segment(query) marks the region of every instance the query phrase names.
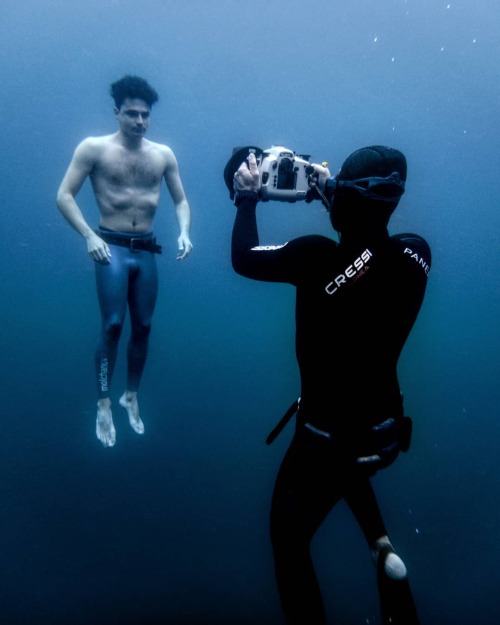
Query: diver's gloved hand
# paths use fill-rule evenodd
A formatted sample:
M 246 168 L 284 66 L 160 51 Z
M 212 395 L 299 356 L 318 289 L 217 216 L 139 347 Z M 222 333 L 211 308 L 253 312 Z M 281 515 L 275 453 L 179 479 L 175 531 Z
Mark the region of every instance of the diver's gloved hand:
M 309 203 L 316 199 L 321 199 L 321 197 L 317 190 L 319 188 L 323 193 L 327 179 L 331 177 L 331 173 L 325 163 L 321 165 L 312 163 L 310 166 L 314 168 L 314 172 L 309 177 L 309 189 L 306 195 L 305 202 Z
M 256 158 L 254 153 L 250 153 L 246 160 L 242 163 L 234 175 L 233 186 L 235 193 L 235 205 L 243 197 L 255 197 L 257 200 L 261 185 L 260 174 L 258 170 Z

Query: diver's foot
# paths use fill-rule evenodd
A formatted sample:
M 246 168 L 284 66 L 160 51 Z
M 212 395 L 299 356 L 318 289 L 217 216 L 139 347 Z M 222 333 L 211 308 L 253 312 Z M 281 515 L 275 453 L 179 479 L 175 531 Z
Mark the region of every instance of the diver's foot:
M 97 406 L 96 433 L 98 439 L 100 440 L 104 447 L 111 447 L 115 445 L 116 439 L 116 433 L 112 418 L 111 405 L 111 401 L 107 398 L 98 401 Z
M 381 536 L 372 546 L 372 554 L 377 568 L 377 583 L 382 621 L 383 625 L 420 625 L 419 619 L 409 583 L 405 564 L 395 552 L 387 536 Z
M 120 405 L 127 410 L 128 415 L 129 419 L 129 423 L 136 433 L 140 434 L 144 434 L 144 425 L 139 415 L 139 408 L 137 398 L 137 393 L 133 392 L 125 392 L 119 400 Z
M 383 557 L 384 573 L 391 579 L 396 580 L 404 580 L 407 576 L 407 570 L 405 565 L 401 558 L 396 554 L 387 536 L 376 541 L 374 548 L 372 551 L 372 555 L 376 564 L 378 564 L 378 559 Z

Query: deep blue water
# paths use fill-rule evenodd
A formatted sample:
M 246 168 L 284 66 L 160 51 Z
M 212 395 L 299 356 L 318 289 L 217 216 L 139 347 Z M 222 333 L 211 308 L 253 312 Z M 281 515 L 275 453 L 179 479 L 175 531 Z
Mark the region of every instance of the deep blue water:
M 0 438 L 0 622 L 10 625 L 233 625 L 282 624 L 273 576 L 267 522 L 273 479 L 291 434 L 291 426 L 270 449 L 263 439 L 299 390 L 293 351 L 293 291 L 287 286 L 251 283 L 233 274 L 229 260 L 229 240 L 234 212 L 221 177 L 233 145 L 283 145 L 337 168 L 350 151 L 379 142 L 402 149 L 409 161 L 407 192 L 391 224 L 391 232 L 413 231 L 425 236 L 433 249 L 433 268 L 424 306 L 400 362 L 400 381 L 416 428 L 412 450 L 374 481 L 391 537 L 406 560 L 423 625 L 486 625 L 499 622 L 500 467 L 498 462 L 499 418 L 499 213 L 498 206 L 500 71 L 499 11 L 495 0 L 374 0 L 330 1 L 142 0 L 0 0 L 0 63 L 2 150 L 0 158 L 1 263 L 2 434 Z M 165 190 L 155 225 L 165 253 L 159 260 L 160 290 L 148 362 L 141 389 L 141 410 L 147 434 L 135 436 L 118 407 L 115 416 L 118 438 L 114 449 L 103 449 L 94 436 L 95 408 L 92 358 L 99 322 L 92 267 L 81 240 L 62 219 L 55 206 L 55 194 L 75 146 L 83 137 L 113 132 L 116 127 L 108 85 L 127 72 L 142 75 L 160 92 L 148 137 L 173 147 L 192 210 L 193 255 L 183 263 L 175 262 L 177 225 Z M 319 532 L 313 547 L 331 624 L 379 624 L 374 573 L 361 534 L 343 505 L 338 506 Z M 274 243 L 311 232 L 331 234 L 327 216 L 317 204 L 274 205 L 260 207 L 261 241 Z M 78 198 L 90 223 L 97 223 L 96 206 L 87 185 Z M 123 347 L 112 393 L 116 404 L 124 382 Z

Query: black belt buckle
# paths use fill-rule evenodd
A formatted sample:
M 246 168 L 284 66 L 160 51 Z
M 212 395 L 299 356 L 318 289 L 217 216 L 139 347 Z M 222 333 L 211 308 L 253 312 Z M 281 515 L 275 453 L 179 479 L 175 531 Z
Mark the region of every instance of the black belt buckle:
M 129 249 L 134 252 L 136 251 L 145 250 L 144 245 L 145 241 L 143 239 L 135 238 L 130 238 L 129 243 Z M 142 247 L 139 243 L 143 243 Z
M 150 239 L 134 238 L 132 237 L 129 241 L 129 249 L 132 251 L 146 251 L 157 254 L 162 254 L 162 247 L 156 243 L 156 237 L 148 238 Z

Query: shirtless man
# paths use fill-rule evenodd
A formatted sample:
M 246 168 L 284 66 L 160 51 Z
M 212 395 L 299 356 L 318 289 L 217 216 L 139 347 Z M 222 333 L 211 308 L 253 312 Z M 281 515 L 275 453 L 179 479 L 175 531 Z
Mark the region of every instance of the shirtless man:
M 143 138 L 149 126 L 151 107 L 158 99 L 157 93 L 144 79 L 134 76 L 126 76 L 110 86 L 115 105 L 114 112 L 120 128 L 114 134 L 98 137 L 88 137 L 78 145 L 57 194 L 57 205 L 68 222 L 86 241 L 88 254 L 95 263 L 97 290 L 102 319 L 102 329 L 97 345 L 95 359 L 98 395 L 96 429 L 97 437 L 105 447 L 112 447 L 117 439 L 111 410 L 110 389 L 119 340 L 128 306 L 131 323 L 131 335 L 127 352 L 128 369 L 126 389 L 118 402 L 126 409 L 131 427 L 139 434 L 144 433 L 144 425 L 140 417 L 137 393 L 146 358 L 152 317 L 157 297 L 158 283 L 155 253 L 162 253 L 153 235 L 152 224 L 159 202 L 161 184 L 164 177 L 173 202 L 180 231 L 177 241 L 179 250 L 178 260 L 184 260 L 193 248 L 189 237 L 190 210 L 180 177 L 175 155 L 168 146 L 155 143 Z M 91 182 L 100 213 L 99 229 L 95 232 L 88 224 L 75 198 L 88 176 Z

